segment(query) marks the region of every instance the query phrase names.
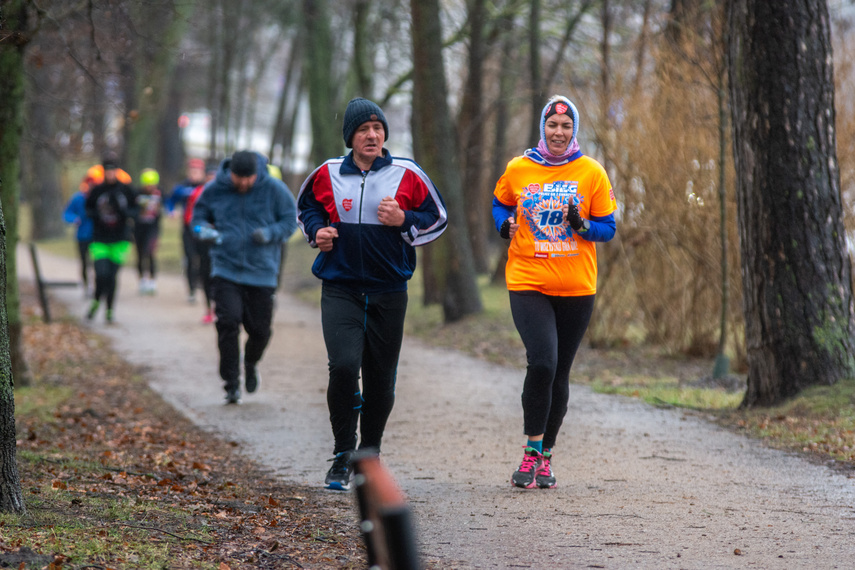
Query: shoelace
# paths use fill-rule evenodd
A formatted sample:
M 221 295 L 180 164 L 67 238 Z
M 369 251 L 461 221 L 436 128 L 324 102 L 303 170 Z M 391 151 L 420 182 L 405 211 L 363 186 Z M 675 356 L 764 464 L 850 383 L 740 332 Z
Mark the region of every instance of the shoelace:
M 331 469 L 334 473 L 339 474 L 346 474 L 349 469 L 348 459 L 344 454 L 340 454 L 328 460 L 333 462 Z
M 544 456 L 537 470 L 537 475 L 551 476 L 550 459 Z
M 539 459 L 538 455 L 530 455 L 526 454 L 523 459 L 521 465 L 519 469 L 520 472 L 530 472 L 537 467 Z

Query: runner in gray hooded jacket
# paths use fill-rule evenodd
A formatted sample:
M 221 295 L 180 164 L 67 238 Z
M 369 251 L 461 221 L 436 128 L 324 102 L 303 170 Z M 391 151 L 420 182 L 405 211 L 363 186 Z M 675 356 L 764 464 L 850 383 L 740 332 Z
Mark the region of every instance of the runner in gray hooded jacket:
M 197 237 L 213 242 L 210 252 L 212 267 L 211 272 L 220 358 L 220 375 L 225 384 L 227 404 L 240 403 L 240 356 L 239 335 L 242 324 L 248 335 L 244 351 L 245 388 L 250 394 L 256 390 L 260 382 L 257 366 L 270 339 L 275 290 L 281 258 L 281 243 L 287 240 L 297 227 L 295 199 L 284 183 L 268 174 L 266 158 L 252 151 L 239 151 L 222 163 L 214 180 L 206 186 L 194 207 L 191 225 Z

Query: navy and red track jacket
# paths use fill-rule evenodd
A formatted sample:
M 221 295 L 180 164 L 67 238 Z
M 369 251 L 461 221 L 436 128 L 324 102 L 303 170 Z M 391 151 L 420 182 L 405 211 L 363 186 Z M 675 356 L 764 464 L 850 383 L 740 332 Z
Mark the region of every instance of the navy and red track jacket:
M 320 279 L 358 293 L 372 294 L 405 290 L 416 265 L 415 247 L 431 242 L 446 229 L 447 215 L 443 199 L 430 179 L 413 160 L 392 156 L 383 148 L 383 156 L 376 158 L 370 170 L 363 172 L 353 161 L 352 154 L 328 160 L 309 175 L 301 187 L 297 199 L 298 224 L 312 247 L 316 247 L 315 234 L 321 227 L 334 226 L 339 233 L 330 252 L 319 252 L 311 270 Z M 385 196 L 394 197 L 405 213 L 405 223 L 399 227 L 384 226 L 378 219 L 377 212 L 380 203 Z

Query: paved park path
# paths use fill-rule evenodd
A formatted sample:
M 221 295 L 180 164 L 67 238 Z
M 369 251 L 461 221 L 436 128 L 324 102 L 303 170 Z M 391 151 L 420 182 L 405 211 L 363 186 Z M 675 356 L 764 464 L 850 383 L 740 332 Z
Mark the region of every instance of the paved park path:
M 396 404 L 384 438 L 383 459 L 409 498 L 414 511 L 424 559 L 444 568 L 782 568 L 855 568 L 855 479 L 790 454 L 773 450 L 679 410 L 661 410 L 633 400 L 596 394 L 584 387 L 572 386 L 570 407 L 552 465 L 560 483 L 558 489 L 525 491 L 510 487 L 508 478 L 521 457 L 521 369 L 494 366 L 452 351 L 432 349 L 412 339 L 405 339 L 399 370 Z M 144 367 L 151 386 L 179 411 L 213 434 L 239 443 L 243 451 L 290 483 L 320 487 L 333 449 L 325 399 L 326 365 L 319 311 L 279 292 L 273 338 L 260 368 L 264 381 L 258 394 L 245 395 L 241 406 L 223 406 L 213 325 L 201 325 L 202 305 L 189 306 L 183 281 L 178 276 L 162 275 L 157 297 L 138 297 L 135 270 L 123 268 L 114 326 L 105 326 L 102 314 L 89 326 L 112 340 L 113 347 L 129 361 Z M 41 253 L 42 271 L 51 279 L 75 279 L 77 262 Z M 82 317 L 86 304 L 80 289 L 53 289 L 51 296 Z M 33 279 L 29 256 L 20 251 L 20 279 Z M 339 493 L 343 505 L 352 498 Z

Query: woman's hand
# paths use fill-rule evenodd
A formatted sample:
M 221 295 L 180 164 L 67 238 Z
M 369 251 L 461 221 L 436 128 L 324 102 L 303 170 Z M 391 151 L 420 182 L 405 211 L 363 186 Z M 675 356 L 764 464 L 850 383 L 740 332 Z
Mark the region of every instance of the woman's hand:
M 502 225 L 500 232 L 501 237 L 505 239 L 512 239 L 519 228 L 519 224 L 516 223 L 513 217 L 509 217 Z
M 583 221 L 575 203 L 570 203 L 563 206 L 564 220 L 564 225 L 569 224 L 574 231 L 578 231 L 583 225 Z

